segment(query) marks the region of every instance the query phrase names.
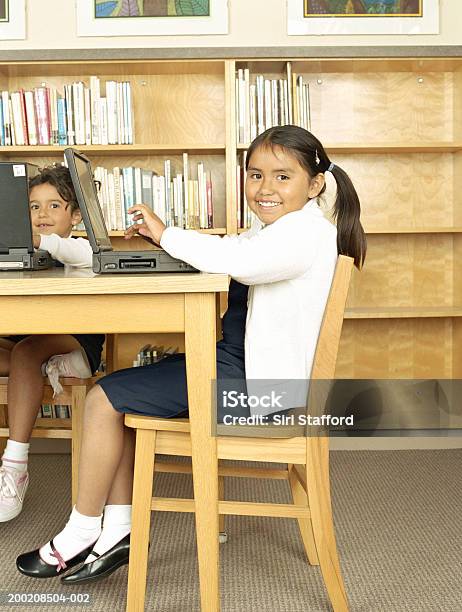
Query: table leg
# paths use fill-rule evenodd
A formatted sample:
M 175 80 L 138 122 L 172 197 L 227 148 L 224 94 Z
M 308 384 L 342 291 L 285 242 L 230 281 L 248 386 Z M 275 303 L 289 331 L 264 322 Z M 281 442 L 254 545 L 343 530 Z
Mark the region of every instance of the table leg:
M 185 340 L 189 411 L 191 432 L 192 460 L 199 573 L 202 612 L 218 612 L 220 608 L 219 589 L 219 558 L 218 475 L 217 450 L 216 438 L 211 435 L 212 382 L 216 377 L 216 366 L 215 295 L 211 293 L 190 293 L 185 295 Z

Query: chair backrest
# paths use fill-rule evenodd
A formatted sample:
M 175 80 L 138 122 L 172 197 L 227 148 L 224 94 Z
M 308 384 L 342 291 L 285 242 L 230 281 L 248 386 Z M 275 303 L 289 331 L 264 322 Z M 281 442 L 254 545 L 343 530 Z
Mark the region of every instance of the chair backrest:
M 311 379 L 333 379 L 335 371 L 337 357 L 343 321 L 345 307 L 354 260 L 350 257 L 339 255 L 324 314 L 316 347 L 311 374 Z

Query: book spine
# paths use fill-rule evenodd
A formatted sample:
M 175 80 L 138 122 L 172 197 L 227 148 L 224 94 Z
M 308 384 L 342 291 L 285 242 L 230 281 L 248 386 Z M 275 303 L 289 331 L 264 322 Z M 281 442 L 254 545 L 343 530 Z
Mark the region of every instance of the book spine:
M 74 119 L 73 114 L 72 85 L 65 85 L 65 104 L 67 116 L 67 145 L 74 145 L 75 143 Z
M 251 85 L 249 90 L 250 102 L 250 141 L 252 141 L 256 138 L 257 132 L 256 94 L 256 85 Z
M 189 191 L 188 187 L 189 181 L 189 158 L 188 153 L 183 153 L 183 189 L 184 193 L 183 197 L 184 207 L 184 226 L 185 230 L 190 228 L 189 223 Z
M 35 89 L 35 105 L 37 118 L 38 132 L 38 141 L 40 145 L 48 145 L 49 143 L 47 120 L 46 99 L 46 95 L 45 88 L 41 87 Z
M 23 128 L 21 116 L 21 111 L 20 102 L 19 98 L 20 96 L 19 92 L 11 92 L 10 97 L 12 110 L 13 126 L 15 137 L 16 145 L 20 146 L 25 144 L 24 139 Z
M 90 96 L 91 118 L 91 140 L 92 144 L 100 144 L 99 133 L 99 109 L 100 87 L 100 79 L 95 76 L 90 76 Z
M 120 171 L 119 167 L 114 167 L 112 173 L 113 177 L 114 191 L 114 197 L 115 219 L 115 230 L 121 230 L 126 229 L 124 226 L 122 211 L 123 209 L 123 205 L 121 199 L 121 192 Z
M 207 212 L 207 226 L 209 229 L 213 228 L 213 212 L 212 189 L 212 182 L 211 175 L 210 171 L 207 171 L 206 176 L 206 190 Z
M 272 114 L 272 125 L 275 126 L 280 125 L 279 121 L 278 102 L 278 82 L 274 78 L 271 82 L 271 92 Z
M 172 197 L 171 174 L 171 160 L 165 160 L 164 163 L 165 189 L 165 202 L 166 208 L 167 226 L 171 226 L 174 225 L 174 215 L 172 203 Z
M 290 61 L 286 63 L 286 69 L 288 88 L 287 93 L 288 121 L 289 125 L 294 123 L 293 111 L 292 90 L 292 65 Z
M 57 100 L 58 122 L 58 145 L 67 145 L 67 130 L 66 107 L 66 103 L 63 97 L 59 96 Z
M 23 89 L 20 89 L 19 94 L 20 92 L 20 112 L 22 124 L 22 128 L 24 140 L 24 145 L 30 145 L 29 138 L 28 130 L 27 117 L 25 103 L 25 93 Z
M 85 145 L 91 145 L 92 141 L 92 136 L 91 113 L 90 90 L 86 85 L 84 88 L 84 113 L 85 135 Z
M 245 98 L 244 117 L 244 142 L 249 144 L 250 140 L 250 74 L 249 69 L 245 68 L 244 71 L 244 94 Z
M 264 78 L 261 74 L 256 77 L 257 108 L 257 117 L 258 135 L 265 131 L 264 98 Z
M 4 136 L 4 143 L 8 146 L 12 144 L 11 133 L 11 120 L 9 110 L 9 91 L 2 91 L 1 95 L 2 97 L 3 116 Z
M 238 69 L 239 95 L 239 134 L 238 143 L 245 143 L 245 104 L 246 106 L 245 97 L 244 72 L 243 69 Z
M 133 144 L 134 140 L 134 115 L 132 105 L 132 93 L 130 81 L 125 83 L 126 98 L 127 120 L 126 126 L 127 136 L 127 144 Z

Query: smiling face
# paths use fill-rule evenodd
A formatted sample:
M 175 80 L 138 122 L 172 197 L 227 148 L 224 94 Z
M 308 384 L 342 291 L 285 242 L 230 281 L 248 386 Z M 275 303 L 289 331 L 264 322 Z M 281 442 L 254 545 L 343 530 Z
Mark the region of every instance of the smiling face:
M 248 204 L 251 209 L 265 225 L 272 223 L 287 213 L 299 210 L 305 205 L 308 200 L 317 196 L 324 185 L 324 174 L 318 174 L 311 178 L 307 171 L 289 151 L 278 145 L 272 147 L 268 146 L 261 146 L 254 150 L 249 160 L 245 188 L 246 197 Z
M 81 220 L 80 210 L 76 210 L 72 211 L 71 205 L 60 196 L 56 188 L 48 182 L 34 186 L 29 193 L 31 217 L 34 233 L 48 235 L 53 234 L 57 234 L 62 237 L 69 237 L 73 225 L 78 224 Z

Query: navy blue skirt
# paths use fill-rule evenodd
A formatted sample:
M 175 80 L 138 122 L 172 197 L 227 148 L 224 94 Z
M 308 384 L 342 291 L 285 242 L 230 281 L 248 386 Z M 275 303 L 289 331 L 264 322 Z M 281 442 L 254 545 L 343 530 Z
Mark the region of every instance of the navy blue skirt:
M 117 371 L 99 380 L 97 384 L 101 386 L 114 408 L 119 412 L 168 418 L 186 416 L 188 409 L 185 354 L 174 354 L 155 364 Z M 217 343 L 217 380 L 229 379 L 233 380 L 230 389 L 245 392 L 245 368 L 244 347 L 245 325 L 247 309 L 247 295 L 248 287 L 231 280 L 228 302 L 228 309 L 223 319 L 223 340 Z M 232 411 L 235 416 L 248 416 L 249 412 L 247 408 L 240 407 Z M 222 420 L 222 410 L 218 401 L 218 421 Z M 228 388 L 224 382 L 221 388 Z
M 187 416 L 188 409 L 186 367 L 185 354 L 174 354 L 152 365 L 124 369 L 108 375 L 96 382 L 101 386 L 112 405 L 118 412 L 170 418 Z M 245 386 L 245 367 L 244 360 L 221 348 L 218 343 L 217 348 L 217 379 L 240 379 Z M 241 409 L 232 412 L 237 416 L 248 416 L 248 410 Z M 218 422 L 222 420 L 221 411 L 219 407 Z

